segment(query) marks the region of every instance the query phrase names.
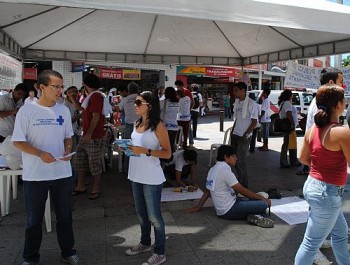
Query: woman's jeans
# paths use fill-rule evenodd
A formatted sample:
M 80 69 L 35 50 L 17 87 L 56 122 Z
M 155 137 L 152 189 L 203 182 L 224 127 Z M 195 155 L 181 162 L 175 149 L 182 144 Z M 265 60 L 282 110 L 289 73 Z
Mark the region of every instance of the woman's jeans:
M 141 229 L 141 239 L 140 243 L 143 245 L 150 246 L 151 244 L 151 224 L 153 224 L 155 237 L 154 252 L 159 255 L 164 255 L 165 251 L 165 227 L 163 218 L 161 212 L 161 198 L 162 184 L 158 185 L 150 185 L 132 182 L 132 188 L 136 211 L 140 223 Z
M 342 203 L 342 196 L 344 189 L 341 187 L 330 184 L 314 179 L 310 175 L 305 183 L 303 190 L 304 196 L 310 207 L 308 221 L 303 241 L 296 255 L 295 261 L 295 265 L 311 265 L 318 249 L 319 249 L 329 233 L 331 233 L 332 249 L 338 265 L 349 265 L 350 263 L 348 245 L 348 226 L 341 209 Z
M 68 257 L 76 254 L 76 252 L 73 248 L 74 244 L 74 239 L 72 225 L 72 178 L 69 177 L 50 181 L 23 181 L 24 194 L 26 207 L 27 219 L 27 227 L 25 233 L 25 240 L 23 258 L 27 261 L 38 262 L 40 257 L 39 252 L 42 239 L 42 225 L 45 209 L 45 204 L 48 196 L 48 192 L 50 189 L 52 203 L 54 207 L 57 221 L 56 227 L 57 237 L 61 252 L 62 257 Z
M 255 214 L 260 214 L 264 215 L 268 205 L 265 201 L 259 200 L 250 200 L 239 198 L 237 198 L 235 203 L 228 212 L 223 215 L 219 216 L 219 217 L 230 220 L 242 220 L 246 219 L 248 215 Z

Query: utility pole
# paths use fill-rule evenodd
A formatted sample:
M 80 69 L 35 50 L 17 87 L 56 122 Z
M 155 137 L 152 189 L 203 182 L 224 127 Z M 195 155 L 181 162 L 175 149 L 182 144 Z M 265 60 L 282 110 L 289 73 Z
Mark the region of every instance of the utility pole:
M 340 53 L 339 55 L 335 55 L 334 58 L 334 64 L 335 68 L 336 68 L 340 69 L 342 66 L 342 56 Z M 343 0 L 336 0 L 336 3 L 343 5 Z

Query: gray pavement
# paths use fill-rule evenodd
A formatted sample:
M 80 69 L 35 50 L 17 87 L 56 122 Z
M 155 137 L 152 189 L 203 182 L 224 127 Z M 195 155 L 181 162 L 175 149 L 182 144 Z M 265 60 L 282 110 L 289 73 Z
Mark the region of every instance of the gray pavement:
M 188 214 L 184 211 L 198 202 L 196 201 L 164 202 L 162 206 L 166 227 L 167 243 L 166 241 L 167 264 L 230 264 L 245 265 L 252 264 L 291 265 L 304 233 L 305 224 L 290 226 L 272 213 L 271 217 L 275 222 L 275 227 L 271 229 L 265 229 L 250 225 L 245 221 L 228 221 L 216 217 L 213 207 L 207 207 L 198 213 Z M 118 264 L 141 264 L 149 257 L 149 253 L 144 253 L 130 258 L 124 254 L 126 249 L 139 242 L 140 231 L 132 200 L 130 184 L 125 175 L 118 172 L 115 158 L 113 168 L 108 170 L 103 177 L 101 198 L 94 201 L 89 201 L 86 194 L 74 197 L 74 228 L 76 243 L 76 248 L 83 264 L 105 265 Z M 282 141 L 280 137 L 270 138 L 270 152 L 257 151 L 249 155 L 249 184 L 251 189 L 255 191 L 265 191 L 272 187 L 278 187 L 282 192 L 284 196 L 300 195 L 306 176 L 296 176 L 296 168 L 284 169 L 279 168 L 279 152 Z M 20 184 L 18 200 L 11 200 L 10 215 L 0 219 L 0 265 L 21 264 L 25 223 L 25 212 L 22 188 Z M 195 146 L 199 154 L 198 169 L 199 186 L 204 187 L 205 180 L 208 170 L 210 144 L 222 142 L 224 133 L 219 131 L 218 116 L 214 115 L 200 118 Z M 52 213 L 53 227 L 53 232 L 48 233 L 44 230 L 41 251 L 41 264 L 49 265 L 60 264 L 60 251 L 56 239 L 54 213 Z M 344 209 L 347 219 L 350 215 L 349 193 L 345 192 Z M 332 252 L 330 249 L 323 251 L 329 259 L 335 261 Z M 225 121 L 224 128 L 232 127 L 232 121 Z M 298 143 L 300 148 L 303 134 L 299 134 Z M 87 179 L 87 189 L 91 188 L 91 179 Z

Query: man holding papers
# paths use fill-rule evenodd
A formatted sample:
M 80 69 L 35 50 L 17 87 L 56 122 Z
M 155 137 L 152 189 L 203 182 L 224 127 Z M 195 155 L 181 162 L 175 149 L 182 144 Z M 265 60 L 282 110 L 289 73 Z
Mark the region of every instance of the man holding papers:
M 69 160 L 72 146 L 71 138 L 73 134 L 70 112 L 66 106 L 56 103 L 63 91 L 63 77 L 58 72 L 51 70 L 45 70 L 38 75 L 38 87 L 42 91 L 42 95 L 38 101 L 31 104 L 27 104 L 21 108 L 17 114 L 12 140 L 15 146 L 22 151 L 23 163 L 23 185 L 27 216 L 27 227 L 25 233 L 25 240 L 23 256 L 24 260 L 23 265 L 33 265 L 39 263 L 40 256 L 39 252 L 42 238 L 42 224 L 48 192 L 50 190 L 52 202 L 54 206 L 57 222 L 56 228 L 58 241 L 61 251 L 62 261 L 72 265 L 79 264 L 79 260 L 74 249 L 74 238 L 72 224 L 72 173 Z

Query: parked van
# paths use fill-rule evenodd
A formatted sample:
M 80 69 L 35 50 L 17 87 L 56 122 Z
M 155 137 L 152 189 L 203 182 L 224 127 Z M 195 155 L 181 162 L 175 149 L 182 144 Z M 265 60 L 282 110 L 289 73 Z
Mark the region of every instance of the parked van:
M 292 100 L 292 104 L 297 108 L 299 116 L 299 122 L 298 126 L 305 132 L 306 122 L 307 112 L 313 98 L 313 94 L 309 92 L 301 91 L 292 91 L 293 96 Z M 275 119 L 278 117 L 279 113 L 278 98 L 283 90 L 272 90 L 269 96 L 270 102 L 270 109 L 269 114 L 271 118 L 270 131 L 271 135 L 277 134 L 274 132 L 274 127 Z M 256 99 L 258 99 L 262 93 L 262 90 L 251 90 L 246 93 L 254 93 Z

